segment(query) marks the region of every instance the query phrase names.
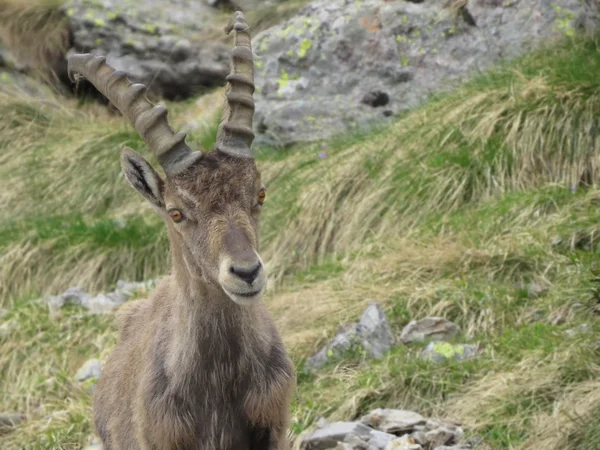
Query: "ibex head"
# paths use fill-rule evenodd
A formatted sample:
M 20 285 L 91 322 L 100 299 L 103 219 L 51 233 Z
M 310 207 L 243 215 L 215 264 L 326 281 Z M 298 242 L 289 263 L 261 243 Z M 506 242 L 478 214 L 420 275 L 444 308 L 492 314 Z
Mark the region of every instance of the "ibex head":
M 217 285 L 236 303 L 247 304 L 260 299 L 266 287 L 266 273 L 258 251 L 258 218 L 266 194 L 250 150 L 254 135 L 252 129 L 254 106 L 253 56 L 248 26 L 241 11 L 237 13 L 226 29 L 228 34 L 235 29 L 235 44 L 232 54 L 232 72 L 227 78 L 229 84 L 226 103 L 214 150 L 208 153 L 191 150 L 185 142 L 185 133 L 174 133 L 167 121 L 167 110 L 162 106 L 154 106 L 145 98 L 145 86 L 131 83 L 123 72 L 115 70 L 106 64 L 105 58 L 89 54 L 75 55 L 68 60 L 69 75 L 79 74 L 87 79 L 120 110 L 154 153 L 165 172 L 166 178 L 162 179 L 147 160 L 130 148 L 124 148 L 121 157 L 122 170 L 130 184 L 142 194 L 165 220 L 169 229 L 174 255 L 175 269 Z

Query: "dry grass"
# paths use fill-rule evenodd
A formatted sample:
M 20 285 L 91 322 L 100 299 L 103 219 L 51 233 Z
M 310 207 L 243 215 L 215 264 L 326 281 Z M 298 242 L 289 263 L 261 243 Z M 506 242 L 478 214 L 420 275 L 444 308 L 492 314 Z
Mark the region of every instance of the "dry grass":
M 306 146 L 281 155 L 262 150 L 259 159 L 269 191 L 263 222 L 263 239 L 269 267 L 274 276 L 267 303 L 301 373 L 293 410 L 293 432 L 309 430 L 317 416 L 348 420 L 376 407 L 399 407 L 463 421 L 471 433 L 482 435 L 491 449 L 594 449 L 600 441 L 597 420 L 598 341 L 600 333 L 590 297 L 590 269 L 597 258 L 597 144 L 593 137 L 600 100 L 596 75 L 600 62 L 595 42 L 570 44 L 540 53 L 498 73 L 480 79 L 404 117 L 388 129 L 328 144 L 326 159 L 317 158 L 321 148 Z M 50 92 L 42 96 L 0 94 L 0 208 L 11 213 L 0 219 L 0 305 L 9 311 L 0 320 L 0 329 L 16 322 L 16 329 L 0 337 L 0 410 L 23 411 L 28 421 L 0 441 L 1 449 L 77 449 L 91 434 L 89 393 L 71 378 L 84 359 L 107 356 L 115 344 L 111 317 L 91 318 L 76 310 L 65 310 L 59 318 L 51 318 L 42 303 L 25 299 L 77 285 L 94 290 L 106 289 L 118 279 L 153 278 L 168 269 L 167 245 L 162 225 L 119 176 L 118 149 L 123 143 L 144 151 L 138 137 L 120 120 L 95 107 L 59 100 Z M 357 352 L 335 361 L 315 375 L 304 373 L 303 362 L 344 323 L 356 320 L 370 300 L 381 302 L 396 333 L 410 320 L 433 315 L 445 316 L 462 327 L 461 341 L 482 343 L 484 350 L 478 359 L 460 364 L 434 364 L 418 359 L 421 346 L 397 346 L 383 360 L 367 361 Z M 172 115 L 180 124 L 196 117 L 195 108 L 209 111 L 197 121 L 207 131 L 191 135 L 194 145 L 210 146 L 221 92 L 197 105 L 176 105 Z M 529 295 L 527 287 L 532 281 L 549 287 L 544 296 Z M 564 331 L 587 323 L 589 331 L 569 337 Z
M 70 44 L 70 34 L 66 18 L 57 8 L 62 4 L 62 0 L 0 0 L 0 41 L 14 56 L 18 55 L 19 62 L 32 73 L 36 73 L 53 85 L 57 85 L 57 76 L 62 76 L 65 68 L 64 59 Z

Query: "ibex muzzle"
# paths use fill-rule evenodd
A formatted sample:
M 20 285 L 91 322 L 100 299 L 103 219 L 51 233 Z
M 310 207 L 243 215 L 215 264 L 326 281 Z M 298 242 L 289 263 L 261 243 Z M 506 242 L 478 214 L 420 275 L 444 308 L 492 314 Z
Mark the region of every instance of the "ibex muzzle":
M 185 133 L 174 133 L 167 121 L 165 107 L 153 105 L 145 98 L 145 86 L 131 83 L 124 74 L 108 66 L 104 58 L 91 55 L 77 55 L 69 59 L 69 73 L 83 75 L 120 110 L 154 153 L 166 174 L 164 180 L 145 158 L 127 147 L 121 152 L 121 165 L 126 178 L 166 222 L 172 249 L 172 273 L 163 279 L 149 299 L 126 304 L 120 312 L 120 341 L 107 362 L 95 392 L 94 411 L 96 427 L 106 449 L 149 450 L 283 450 L 288 448 L 286 437 L 291 396 L 295 382 L 294 369 L 268 313 L 260 301 L 267 285 L 267 275 L 259 254 L 258 223 L 266 193 L 251 152 L 254 105 L 253 59 L 247 22 L 239 11 L 226 31 L 235 30 L 235 44 L 226 103 L 214 150 L 206 153 L 191 150 L 185 142 Z

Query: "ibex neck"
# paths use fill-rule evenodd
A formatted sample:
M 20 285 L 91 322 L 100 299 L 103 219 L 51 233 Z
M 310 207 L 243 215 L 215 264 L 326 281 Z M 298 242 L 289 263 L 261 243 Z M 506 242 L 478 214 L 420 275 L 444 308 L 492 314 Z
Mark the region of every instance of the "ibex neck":
M 233 382 L 234 373 L 224 372 L 227 368 L 236 367 L 241 368 L 255 360 L 255 352 L 264 353 L 269 344 L 268 331 L 256 327 L 262 313 L 261 306 L 240 306 L 227 296 L 218 284 L 207 281 L 201 272 L 195 273 L 193 265 L 186 258 L 185 250 L 173 244 L 173 269 L 170 282 L 164 287 L 171 290 L 164 295 L 169 298 L 172 322 L 168 326 L 172 330 L 171 345 L 166 363 L 168 373 L 171 381 L 181 388 L 191 385 L 192 380 L 207 382 L 217 378 L 224 383 Z M 249 342 L 261 343 L 257 345 L 242 346 Z

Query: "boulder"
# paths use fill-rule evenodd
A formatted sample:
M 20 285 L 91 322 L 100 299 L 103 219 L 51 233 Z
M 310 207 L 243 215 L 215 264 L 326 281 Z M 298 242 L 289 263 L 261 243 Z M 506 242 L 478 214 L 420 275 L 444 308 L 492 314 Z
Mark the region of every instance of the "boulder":
M 320 349 L 317 353 L 307 360 L 305 365 L 307 369 L 314 370 L 324 366 L 330 359 L 339 357 L 348 351 L 356 347 L 361 347 L 364 351 L 366 356 L 373 358 L 381 358 L 394 344 L 395 339 L 390 326 L 383 310 L 377 303 L 371 301 L 363 314 L 359 322 L 341 327 L 335 337 L 326 345 Z
M 183 99 L 208 87 L 223 85 L 230 66 L 230 45 L 224 42 L 222 17 L 216 23 L 218 11 L 201 1 L 179 0 L 141 0 L 136 2 L 109 0 L 67 0 L 62 7 L 68 21 L 72 36 L 72 48 L 70 52 L 90 52 L 105 55 L 108 63 L 117 69 L 125 71 L 132 81 L 146 84 L 152 94 L 169 99 Z
M 474 73 L 491 68 L 495 62 L 515 57 L 550 39 L 569 36 L 579 31 L 593 31 L 597 29 L 600 15 L 600 3 L 569 0 L 496 1 L 480 0 L 470 1 L 466 10 L 444 6 L 452 2 L 435 1 L 337 0 L 315 0 L 289 21 L 266 30 L 254 38 L 253 47 L 257 57 L 256 68 L 257 102 L 255 123 L 258 143 L 283 146 L 302 141 L 315 141 L 387 121 L 392 116 L 419 105 L 432 93 L 452 88 L 457 82 Z

